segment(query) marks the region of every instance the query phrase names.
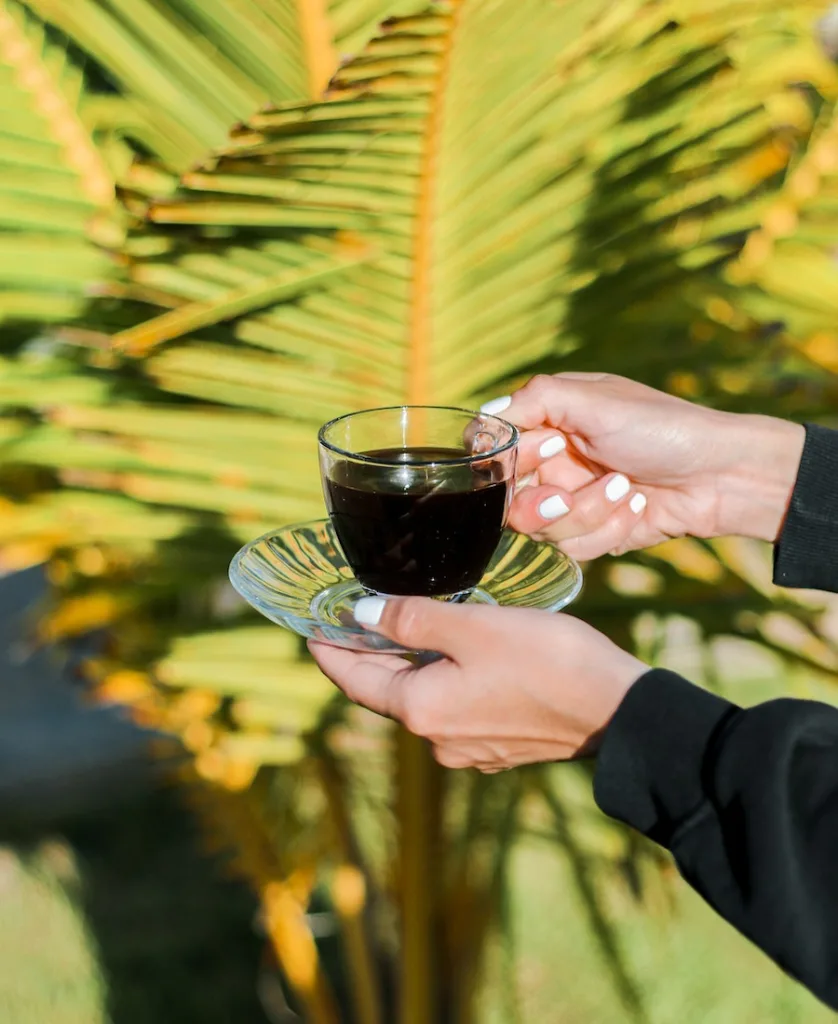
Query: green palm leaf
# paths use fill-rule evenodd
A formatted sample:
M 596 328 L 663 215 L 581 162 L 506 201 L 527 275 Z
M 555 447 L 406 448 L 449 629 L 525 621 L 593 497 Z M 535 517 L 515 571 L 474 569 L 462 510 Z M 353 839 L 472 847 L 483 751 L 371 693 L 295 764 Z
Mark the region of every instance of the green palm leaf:
M 326 0 L 242 0 L 234 6 L 223 0 L 173 0 L 163 6 L 147 0 L 25 0 L 35 13 L 58 28 L 94 60 L 118 86 L 124 102 L 124 131 L 175 169 L 181 171 L 223 142 L 230 124 L 269 103 L 320 95 L 337 66 L 339 54 L 366 41 L 372 26 L 394 6 L 384 0 L 369 0 L 364 4 L 339 2 L 328 5 Z
M 825 93 L 834 86 L 832 70 L 817 63 L 809 42 L 767 16 L 744 42 L 736 6 L 709 26 L 685 16 L 678 32 L 661 33 L 673 11 L 640 2 L 622 9 L 529 2 L 515 19 L 469 3 L 390 23 L 357 60 L 342 69 L 324 103 L 279 106 L 251 116 L 204 167 L 187 173 L 177 194 L 150 202 L 147 222 L 129 237 L 127 282 L 113 293 L 130 302 L 134 324 L 115 337 L 116 346 L 143 372 L 130 400 L 110 392 L 85 393 L 88 371 L 54 370 L 53 395 L 70 399 L 38 432 L 11 431 L 0 452 L 7 465 L 51 468 L 71 491 L 39 499 L 31 528 L 19 506 L 9 510 L 7 534 L 24 552 L 38 538 L 57 547 L 98 542 L 122 553 L 149 581 L 144 588 L 111 580 L 112 603 L 103 607 L 87 581 L 77 577 L 51 622 L 52 636 L 109 619 L 125 653 L 164 687 L 159 720 L 181 732 L 210 778 L 241 781 L 262 765 L 288 764 L 303 753 L 294 737 L 315 728 L 328 715 L 332 696 L 287 637 L 262 657 L 248 628 L 207 633 L 212 613 L 136 640 L 136 624 L 159 621 L 167 588 L 203 593 L 220 574 L 236 543 L 278 522 L 314 517 L 321 507 L 313 441 L 315 424 L 345 409 L 401 401 L 473 403 L 502 381 L 563 355 L 629 370 L 712 304 L 727 285 L 716 268 L 740 257 L 738 236 L 763 222 L 779 141 L 808 131 L 809 114 L 791 87 L 807 64 Z M 715 582 L 682 581 L 662 553 L 648 558 L 667 576 L 666 614 L 673 601 L 696 616 L 708 636 L 730 633 L 730 607 L 719 617 Z M 616 636 L 634 605 L 591 573 L 587 615 Z M 195 729 L 177 715 L 179 694 L 210 692 L 231 701 L 231 716 Z M 769 608 L 757 587 L 709 555 L 741 609 Z M 43 385 L 21 379 L 8 396 L 13 407 Z M 191 537 L 209 527 L 215 540 L 195 562 Z M 575 24 L 565 53 L 544 42 Z M 713 347 L 699 346 L 681 365 L 706 361 Z M 484 68 L 476 55 L 498 51 L 501 67 Z M 99 681 L 107 690 L 121 674 L 119 662 Z M 203 409 L 175 405 L 179 396 L 200 399 Z M 133 524 L 145 508 L 149 518 L 128 543 Z M 645 596 L 635 607 L 649 614 L 659 607 Z M 401 753 L 414 779 L 416 750 Z M 97 528 L 107 491 L 115 502 Z M 230 659 L 219 654 L 219 638 L 236 652 Z M 118 365 L 106 377 L 127 387 Z M 780 54 L 765 71 L 766 52 Z
M 809 126 L 808 110 L 792 87 L 805 74 L 826 93 L 835 88 L 835 74 L 802 30 L 802 13 L 776 18 L 767 6 L 720 5 L 710 20 L 703 4 L 685 10 L 638 1 L 619 6 L 527 0 L 524 10 L 468 3 L 433 5 L 424 13 L 390 21 L 359 57 L 341 68 L 323 103 L 277 106 L 251 116 L 204 167 L 186 174 L 178 194 L 150 203 L 147 224 L 128 239 L 128 281 L 116 294 L 160 313 L 116 335 L 116 346 L 140 363 L 150 388 L 216 405 L 212 413 L 118 400 L 108 411 L 86 401 L 73 403 L 48 430 L 6 442 L 7 461 L 55 467 L 72 485 L 119 492 L 138 503 L 188 510 L 198 524 L 208 516 L 236 538 L 272 522 L 317 515 L 319 489 L 312 440 L 315 423 L 347 409 L 398 401 L 472 403 L 503 379 L 578 349 L 585 360 L 595 339 L 597 360 L 628 369 L 645 349 L 624 341 L 643 336 L 645 348 L 660 345 L 716 296 L 722 283 L 714 267 L 738 254 L 733 235 L 759 224 L 766 207 L 762 184 L 776 170 L 776 147 Z M 251 457 L 234 443 L 241 430 L 284 438 L 268 456 Z M 699 345 L 689 359 L 706 362 L 709 352 Z M 478 57 L 496 54 L 490 67 Z
M 0 227 L 4 232 L 0 247 L 0 321 L 28 324 L 67 323 L 88 312 L 90 294 L 116 290 L 117 267 L 95 243 L 113 248 L 122 244 L 122 205 L 131 211 L 135 194 L 166 194 L 173 188 L 172 172 L 180 174 L 226 140 L 229 125 L 270 103 L 319 97 L 348 47 L 363 45 L 376 23 L 398 4 L 376 1 L 327 4 L 325 0 L 247 0 L 232 6 L 225 0 L 160 4 L 145 0 L 2 0 L 0 7 Z M 121 203 L 116 201 L 115 186 L 122 188 Z
M 109 275 L 109 262 L 103 252 L 94 246 L 87 228 L 92 219 L 106 217 L 115 193 L 112 172 L 91 138 L 84 121 L 85 76 L 72 60 L 66 45 L 47 34 L 44 25 L 27 14 L 15 0 L 2 0 L 0 7 L 0 282 L 0 324 L 28 320 L 60 322 L 73 319 L 84 305 L 91 285 Z
M 766 211 L 759 230 L 752 235 L 740 257 L 728 272 L 728 279 L 743 291 L 757 313 L 764 318 L 782 320 L 791 334 L 811 357 L 834 370 L 838 365 L 838 349 L 834 327 L 838 304 L 838 267 L 834 243 L 838 229 L 838 115 L 833 107 L 824 110 L 806 149 L 790 170 L 782 189 Z
M 232 325 L 236 338 L 290 354 L 343 372 L 360 352 L 379 361 L 379 372 L 358 390 L 330 400 L 335 411 L 383 398 L 448 402 L 470 400 L 498 380 L 581 345 L 595 329 L 617 339 L 650 299 L 669 303 L 678 294 L 682 321 L 701 303 L 701 271 L 736 253 L 731 235 L 758 225 L 763 206 L 757 188 L 775 166 L 754 156 L 775 146 L 782 128 L 772 108 L 806 119 L 790 88 L 808 64 L 824 88 L 835 88 L 835 75 L 806 40 L 788 43 L 789 27 L 766 15 L 746 42 L 738 35 L 742 14 L 735 6 L 708 25 L 682 14 L 682 32 L 660 33 L 674 12 L 643 3 L 622 5 L 620 14 L 578 3 L 557 8 L 535 1 L 518 17 L 465 4 L 398 21 L 338 74 L 326 103 L 276 109 L 251 117 L 210 164 L 186 177 L 181 195 L 150 207 L 150 221 L 231 231 L 235 241 L 216 250 L 216 260 L 194 248 L 162 263 L 137 263 L 132 275 L 139 286 L 152 282 L 173 306 L 209 293 L 215 277 L 240 273 L 254 291 L 273 269 L 263 232 L 286 239 L 286 249 L 300 248 L 293 231 L 356 230 L 381 251 L 322 288 Z M 217 401 L 222 398 L 207 369 L 220 354 L 202 342 L 173 348 L 147 365 L 163 388 Z M 314 397 L 255 387 L 258 359 L 241 349 L 218 361 L 218 380 L 228 380 L 234 363 L 242 367 L 228 401 L 305 416 Z M 145 323 L 117 341 L 147 345 L 171 337 L 170 319 Z M 491 81 L 473 54 L 504 37 Z M 554 41 L 571 24 L 579 31 L 557 57 Z M 766 73 L 763 58 L 782 50 Z

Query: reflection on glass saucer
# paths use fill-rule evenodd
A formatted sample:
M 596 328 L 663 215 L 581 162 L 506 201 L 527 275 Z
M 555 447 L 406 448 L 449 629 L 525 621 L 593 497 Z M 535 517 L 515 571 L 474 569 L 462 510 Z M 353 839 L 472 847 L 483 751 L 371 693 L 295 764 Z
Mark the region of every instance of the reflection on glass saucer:
M 351 612 L 357 599 L 368 594 L 354 578 L 341 552 L 329 519 L 279 528 L 243 546 L 230 565 L 230 580 L 239 594 L 268 619 L 303 636 L 348 649 L 386 653 L 408 653 L 400 646 L 357 625 Z M 571 603 L 580 592 L 583 576 L 577 563 L 552 547 L 506 530 L 480 584 L 469 597 L 468 602 L 532 608 L 557 611 Z

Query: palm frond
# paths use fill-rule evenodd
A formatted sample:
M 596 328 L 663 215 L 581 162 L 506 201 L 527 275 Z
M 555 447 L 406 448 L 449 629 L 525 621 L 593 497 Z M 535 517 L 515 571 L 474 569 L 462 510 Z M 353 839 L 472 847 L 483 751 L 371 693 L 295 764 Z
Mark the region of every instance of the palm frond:
M 350 408 L 401 402 L 469 403 L 542 362 L 592 358 L 619 371 L 672 343 L 673 332 L 718 308 L 722 267 L 748 259 L 741 240 L 767 216 L 776 172 L 790 162 L 812 126 L 813 106 L 796 88 L 802 79 L 821 91 L 820 123 L 827 123 L 837 75 L 804 29 L 809 4 L 778 16 L 766 3 L 675 4 L 526 0 L 523 8 L 465 2 L 433 4 L 386 21 L 358 56 L 340 66 L 323 101 L 279 103 L 251 114 L 269 83 L 260 71 L 245 81 L 231 70 L 257 57 L 260 19 L 268 18 L 287 43 L 303 23 L 324 48 L 324 18 L 331 19 L 333 40 L 365 39 L 382 12 L 377 3 L 243 5 L 238 32 L 228 32 L 224 4 L 176 2 L 139 27 L 141 8 L 51 0 L 43 11 L 85 48 L 90 33 L 126 60 L 119 38 L 145 54 L 118 83 L 139 105 L 157 103 L 149 60 L 172 65 L 180 104 L 169 111 L 195 134 L 188 159 L 214 145 L 214 155 L 186 173 L 175 191 L 149 167 L 133 167 L 132 212 L 146 214 L 125 242 L 126 278 L 108 289 L 130 323 L 112 339 L 129 361 L 127 376 L 118 361 L 96 379 L 85 368 L 15 369 L 6 382 L 8 407 L 48 406 L 48 423 L 27 435 L 11 427 L 0 451 L 6 465 L 51 469 L 75 501 L 79 544 L 93 540 L 87 515 L 101 491 L 118 501 L 106 537 L 116 539 L 141 507 L 158 510 L 141 536 L 169 544 L 166 557 L 180 558 L 188 535 L 213 523 L 230 545 L 272 523 L 315 516 L 320 505 L 313 427 Z M 213 77 L 229 76 L 211 96 L 197 95 L 188 65 L 198 22 L 223 53 Z M 685 368 L 709 365 L 721 346 L 680 342 Z M 242 707 L 243 721 L 281 723 L 254 693 Z M 39 524 L 60 514 L 59 495 L 47 494 L 32 506 Z M 287 65 L 273 99 L 305 91 Z M 263 679 L 258 661 L 242 652 L 241 678 Z M 22 542 L 38 530 L 25 531 L 18 506 L 9 529 Z M 222 141 L 234 105 L 245 121 Z M 54 545 L 70 542 L 55 518 Z M 304 671 L 290 654 L 282 673 Z
M 838 335 L 833 328 L 838 311 L 838 259 L 836 255 L 835 239 L 838 232 L 838 113 L 833 106 L 823 110 L 807 147 L 791 168 L 781 189 L 766 211 L 759 229 L 752 234 L 737 261 L 729 268 L 728 278 L 762 319 L 780 321 L 810 359 L 834 371 L 838 366 Z
M 41 22 L 30 16 L 16 0 L 2 0 L 0 7 L 0 141 L 0 278 L 4 286 L 0 301 L 0 323 L 21 321 L 62 322 L 76 318 L 92 285 L 109 275 L 108 259 L 89 237 L 88 225 L 96 218 L 107 219 L 114 196 L 114 177 L 83 123 L 85 75 L 74 63 L 65 43 L 50 36 Z
M 244 0 L 233 7 L 224 0 L 174 0 L 164 5 L 147 0 L 2 0 L 0 7 L 0 137 L 4 142 L 0 179 L 0 279 L 5 287 L 0 304 L 0 321 L 34 325 L 74 321 L 87 312 L 90 295 L 118 292 L 119 268 L 104 252 L 124 244 L 123 218 L 135 209 L 138 195 L 168 195 L 180 174 L 225 142 L 229 125 L 271 103 L 320 97 L 347 46 L 361 45 L 392 6 L 380 0 L 360 4 L 322 0 Z
M 793 90 L 805 64 L 821 88 L 835 91 L 835 74 L 804 38 L 789 44 L 790 28 L 765 13 L 742 39 L 742 10 L 735 5 L 712 21 L 643 3 L 624 5 L 620 12 L 570 4 L 558 9 L 534 0 L 519 19 L 467 4 L 441 5 L 420 16 L 392 21 L 358 58 L 337 72 L 326 103 L 273 109 L 250 118 L 208 165 L 184 178 L 182 193 L 149 209 L 152 223 L 195 226 L 195 242 L 162 268 L 138 261 L 131 272 L 140 299 L 150 280 L 176 303 L 208 292 L 219 269 L 198 252 L 201 236 L 223 225 L 233 238 L 215 252 L 229 279 L 249 239 L 251 280 L 269 274 L 267 234 L 298 250 L 295 232 L 355 229 L 381 252 L 316 291 L 231 324 L 234 336 L 251 344 L 303 354 L 343 370 L 349 332 L 354 355 L 374 356 L 380 371 L 357 392 L 329 398 L 334 409 L 356 406 L 376 389 L 389 400 L 464 401 L 545 358 L 582 346 L 595 329 L 613 336 L 632 328 L 648 301 L 679 302 L 682 321 L 702 306 L 702 272 L 735 255 L 742 233 L 758 224 L 765 205 L 759 187 L 775 170 L 792 109 L 802 132 L 809 121 Z M 248 352 L 239 348 L 226 363 L 218 351 L 189 342 L 149 369 L 164 389 L 220 401 L 222 377 L 239 385 L 227 392 L 230 403 L 303 415 L 311 396 L 302 393 L 273 401 L 255 383 Z M 502 36 L 508 67 L 494 69 L 505 95 L 496 95 L 473 54 Z M 579 29 L 562 53 L 549 44 L 571 23 Z M 217 382 L 196 370 L 218 358 Z M 154 332 L 172 321 L 158 319 L 139 329 Z M 782 53 L 765 71 L 765 55 Z
M 101 67 L 125 100 L 122 125 L 127 134 L 166 159 L 168 165 L 182 171 L 224 141 L 229 125 L 269 103 L 319 96 L 338 65 L 339 56 L 366 42 L 373 27 L 393 6 L 385 0 L 369 0 L 364 4 L 315 0 L 242 0 L 233 6 L 223 0 L 172 0 L 164 6 L 145 0 L 24 0 L 37 15 L 60 30 Z

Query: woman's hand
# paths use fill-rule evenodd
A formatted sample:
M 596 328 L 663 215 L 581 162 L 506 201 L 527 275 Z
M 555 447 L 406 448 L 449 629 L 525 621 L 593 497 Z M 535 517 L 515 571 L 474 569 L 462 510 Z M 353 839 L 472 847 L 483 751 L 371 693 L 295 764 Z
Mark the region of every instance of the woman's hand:
M 706 537 L 734 534 L 775 541 L 780 531 L 797 474 L 804 440 L 803 427 L 770 417 L 731 414 L 705 408 L 614 375 L 586 373 L 569 373 L 535 377 L 514 395 L 485 404 L 482 410 L 500 415 L 522 428 L 519 477 L 532 476 L 514 497 L 509 524 L 519 531 L 555 543 L 572 556 L 585 559 L 647 547 L 672 537 L 687 535 Z
M 364 598 L 355 607 L 356 620 L 409 648 L 439 651 L 446 658 L 418 666 L 397 655 L 365 654 L 342 650 L 311 641 L 309 647 L 322 671 L 353 701 L 373 711 L 401 722 L 412 732 L 431 740 L 437 761 L 451 768 L 475 767 L 487 773 L 527 764 L 569 759 L 594 753 L 604 730 L 630 686 L 647 671 L 648 667 L 579 619 L 535 610 L 449 604 L 422 598 Z

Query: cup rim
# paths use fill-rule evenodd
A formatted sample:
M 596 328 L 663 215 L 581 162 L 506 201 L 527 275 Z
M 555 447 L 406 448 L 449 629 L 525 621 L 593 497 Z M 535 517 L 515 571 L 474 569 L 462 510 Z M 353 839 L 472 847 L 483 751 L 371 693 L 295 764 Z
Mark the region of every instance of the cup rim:
M 411 463 L 411 466 L 446 466 L 467 465 L 495 457 L 517 446 L 519 442 L 520 432 L 515 425 L 495 415 L 454 406 L 416 405 L 397 405 L 358 410 L 343 414 L 328 421 L 321 426 L 318 432 L 318 441 L 321 446 L 333 453 L 359 462 L 382 466 L 393 466 L 398 464 L 394 460 L 375 457 L 346 450 L 327 440 L 324 436 L 328 430 L 343 420 L 364 414 L 417 409 L 462 413 L 471 417 L 478 417 L 501 424 L 510 430 L 510 439 L 488 451 L 451 459 L 423 460 Z

